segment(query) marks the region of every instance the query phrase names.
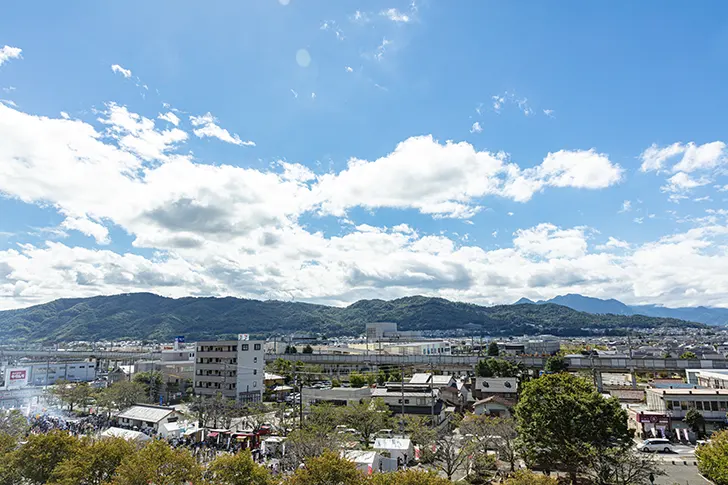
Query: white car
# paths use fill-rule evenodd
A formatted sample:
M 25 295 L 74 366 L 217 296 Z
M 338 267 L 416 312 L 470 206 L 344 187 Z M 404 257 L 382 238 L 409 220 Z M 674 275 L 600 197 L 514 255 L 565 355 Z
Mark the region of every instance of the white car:
M 660 438 L 652 438 L 646 440 L 642 443 L 637 446 L 637 450 L 645 452 L 657 452 L 672 453 L 673 451 L 672 445 L 668 439 Z

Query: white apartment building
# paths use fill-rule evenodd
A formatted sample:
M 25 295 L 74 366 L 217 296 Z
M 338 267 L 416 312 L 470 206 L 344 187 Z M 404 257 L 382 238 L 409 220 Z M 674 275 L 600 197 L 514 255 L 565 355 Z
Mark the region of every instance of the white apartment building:
M 695 409 L 700 412 L 708 423 L 725 422 L 728 405 L 728 389 L 672 389 L 646 388 L 646 402 L 648 411 L 660 413 L 669 417 L 671 422 L 682 420 L 690 409 Z
M 241 334 L 238 340 L 197 342 L 196 346 L 195 359 L 194 391 L 196 395 L 211 396 L 220 393 L 227 397 L 243 402 L 261 402 L 264 389 L 264 354 L 263 341 L 249 340 L 247 335 Z

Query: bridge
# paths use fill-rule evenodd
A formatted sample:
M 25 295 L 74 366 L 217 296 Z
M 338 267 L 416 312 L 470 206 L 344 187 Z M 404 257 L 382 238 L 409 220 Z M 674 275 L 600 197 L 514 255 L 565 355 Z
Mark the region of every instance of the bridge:
M 355 370 L 365 370 L 366 367 L 375 368 L 382 366 L 398 366 L 427 369 L 431 366 L 437 369 L 472 371 L 479 360 L 487 357 L 472 355 L 420 355 L 364 354 L 355 355 L 349 354 L 298 354 L 266 354 L 266 362 L 280 358 L 291 361 L 299 361 L 309 364 L 321 365 L 325 368 L 334 368 L 338 366 Z M 627 373 L 631 372 L 644 373 L 671 372 L 681 373 L 688 369 L 728 369 L 728 360 L 639 358 L 631 358 L 600 356 L 585 356 L 583 357 L 568 357 L 564 359 L 570 371 L 591 370 L 602 372 Z M 544 369 L 548 356 L 501 356 L 500 358 L 523 364 L 527 369 L 539 370 Z
M 91 358 L 122 361 L 137 360 L 143 359 L 148 360 L 160 359 L 162 354 L 158 351 L 141 352 L 137 351 L 109 350 L 8 350 L 4 350 L 0 349 L 0 363 L 10 357 L 15 358 L 53 359 L 74 360 L 81 360 Z

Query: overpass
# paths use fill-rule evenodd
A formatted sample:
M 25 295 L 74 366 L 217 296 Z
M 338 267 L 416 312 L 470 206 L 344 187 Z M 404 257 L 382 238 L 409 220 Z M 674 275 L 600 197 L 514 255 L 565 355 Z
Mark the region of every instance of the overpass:
M 152 360 L 161 358 L 161 352 L 157 351 L 141 352 L 138 351 L 92 350 L 5 350 L 0 349 L 0 363 L 10 357 L 15 358 L 51 359 L 80 360 L 91 358 L 122 361 L 129 360 Z
M 292 361 L 299 361 L 309 364 L 321 365 L 326 369 L 334 369 L 338 366 L 352 370 L 362 370 L 373 369 L 383 366 L 400 366 L 425 369 L 432 367 L 440 369 L 472 371 L 479 360 L 488 357 L 472 355 L 420 355 L 364 354 L 298 354 L 266 354 L 266 361 L 269 362 L 279 358 Z M 681 373 L 688 369 L 728 369 L 728 360 L 639 358 L 626 358 L 602 356 L 569 357 L 565 358 L 569 371 L 587 370 L 600 372 L 627 373 L 634 372 L 641 373 L 673 372 Z M 501 356 L 500 358 L 523 364 L 527 369 L 540 370 L 544 368 L 549 357 L 543 356 Z

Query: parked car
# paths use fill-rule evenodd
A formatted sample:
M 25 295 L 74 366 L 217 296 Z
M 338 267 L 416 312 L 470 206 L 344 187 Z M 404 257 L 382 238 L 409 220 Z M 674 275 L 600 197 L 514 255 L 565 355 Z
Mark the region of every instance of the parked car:
M 637 450 L 644 452 L 656 452 L 673 453 L 672 443 L 667 439 L 661 438 L 652 438 L 646 440 L 642 443 L 637 446 Z

